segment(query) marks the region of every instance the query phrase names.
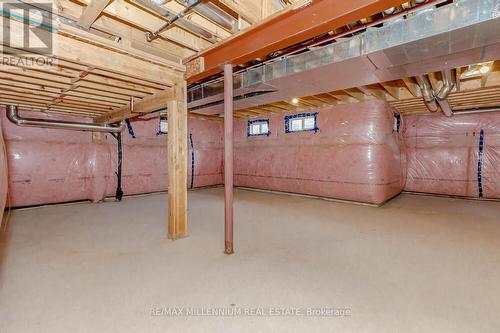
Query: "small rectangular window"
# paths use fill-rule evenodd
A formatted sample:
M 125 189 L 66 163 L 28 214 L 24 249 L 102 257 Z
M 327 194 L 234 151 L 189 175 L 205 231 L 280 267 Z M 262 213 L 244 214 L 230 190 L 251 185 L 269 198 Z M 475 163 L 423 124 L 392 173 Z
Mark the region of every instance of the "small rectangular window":
M 158 134 L 168 134 L 168 120 L 167 116 L 161 115 L 160 114 L 159 126 L 159 130 Z
M 312 131 L 316 132 L 320 129 L 317 126 L 317 113 L 304 113 L 285 117 L 285 132 L 288 133 L 293 132 L 308 131 Z
M 393 132 L 398 132 L 399 134 L 401 122 L 401 118 L 400 114 L 396 114 L 395 113 L 394 118 Z
M 248 121 L 247 135 L 250 136 L 257 136 L 264 135 L 269 136 L 270 133 L 269 128 L 269 121 L 268 119 L 262 120 L 263 119 L 259 120 L 254 120 Z
M 315 128 L 315 118 L 314 116 L 311 116 L 303 118 L 304 123 L 303 128 L 303 130 L 311 130 Z
M 303 130 L 303 120 L 301 119 L 291 119 L 291 131 L 299 131 Z

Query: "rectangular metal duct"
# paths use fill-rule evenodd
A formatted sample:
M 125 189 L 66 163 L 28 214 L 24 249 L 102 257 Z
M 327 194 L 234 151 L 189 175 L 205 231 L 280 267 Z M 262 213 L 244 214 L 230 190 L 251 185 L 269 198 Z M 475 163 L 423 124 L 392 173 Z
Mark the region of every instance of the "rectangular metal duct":
M 240 73 L 235 76 L 235 89 L 245 88 L 249 91 L 265 82 L 274 86 L 273 81 L 293 74 L 302 73 L 325 66 L 361 57 L 368 57 L 376 68 L 388 68 L 416 62 L 426 59 L 447 55 L 500 42 L 500 0 L 461 0 L 438 8 L 432 7 L 424 8 L 411 14 L 406 19 L 402 18 L 384 23 L 383 27 L 375 28 L 369 28 L 363 33 L 341 41 L 296 55 L 280 59 L 270 63 Z M 191 88 L 188 93 L 189 107 L 195 106 L 199 109 L 204 103 L 203 99 L 223 93 L 223 83 L 220 79 L 206 84 L 202 84 Z

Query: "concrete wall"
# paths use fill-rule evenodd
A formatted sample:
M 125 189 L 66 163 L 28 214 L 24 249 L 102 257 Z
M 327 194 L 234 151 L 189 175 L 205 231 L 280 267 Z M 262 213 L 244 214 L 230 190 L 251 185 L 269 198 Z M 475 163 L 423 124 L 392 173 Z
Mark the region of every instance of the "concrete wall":
M 111 135 L 103 134 L 96 138 L 89 132 L 19 127 L 9 122 L 5 115 L 5 110 L 1 110 L 0 120 L 3 128 L 8 154 L 10 193 L 13 207 L 89 199 L 95 201 L 100 200 L 107 196 L 114 196 L 116 190 L 117 150 L 116 140 Z M 127 131 L 123 131 L 123 190 L 126 195 L 167 190 L 167 135 L 157 135 L 159 118 L 157 117 L 148 120 L 133 121 L 132 125 L 136 138 L 132 138 Z M 222 184 L 222 123 L 195 119 L 190 119 L 189 124 L 193 149 L 189 148 L 189 168 L 188 187 L 195 187 Z M 22 116 L 57 119 L 64 118 L 56 115 L 45 115 L 41 113 L 21 112 Z M 84 118 L 72 118 L 77 121 L 90 121 Z M 193 156 L 195 163 L 190 163 Z
M 321 196 L 379 204 L 400 193 L 404 185 L 405 171 L 401 135 L 393 130 L 394 118 L 393 111 L 387 103 L 380 101 L 372 101 L 326 108 L 318 111 L 318 132 L 285 133 L 284 115 L 269 116 L 271 136 L 247 137 L 247 121 L 237 121 L 235 125 L 235 185 L 256 188 Z

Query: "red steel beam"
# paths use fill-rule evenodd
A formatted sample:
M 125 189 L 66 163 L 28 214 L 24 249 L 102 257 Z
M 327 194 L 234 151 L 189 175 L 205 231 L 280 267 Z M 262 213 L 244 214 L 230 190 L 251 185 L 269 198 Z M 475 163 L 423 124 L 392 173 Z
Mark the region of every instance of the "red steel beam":
M 188 84 L 193 83 L 221 72 L 223 64 L 230 64 L 234 65 L 243 64 L 255 59 L 263 57 L 271 53 L 310 39 L 364 18 L 377 14 L 391 7 L 401 5 L 409 0 L 311 0 L 298 8 L 291 7 L 279 15 L 273 16 L 257 25 L 218 44 L 188 59 L 187 66 L 203 56 L 204 70 L 187 78 Z

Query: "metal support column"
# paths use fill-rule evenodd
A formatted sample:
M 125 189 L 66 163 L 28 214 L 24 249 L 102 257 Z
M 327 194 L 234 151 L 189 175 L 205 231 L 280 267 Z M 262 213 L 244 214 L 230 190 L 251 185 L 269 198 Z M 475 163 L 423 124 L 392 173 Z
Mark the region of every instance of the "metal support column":
M 224 182 L 225 194 L 224 198 L 225 210 L 225 254 L 231 254 L 234 252 L 233 245 L 233 72 L 231 64 L 225 64 L 224 67 Z

